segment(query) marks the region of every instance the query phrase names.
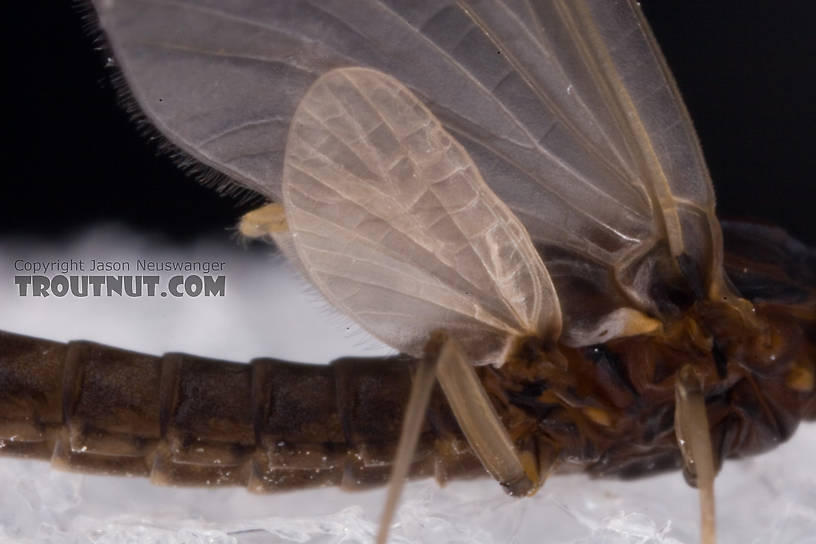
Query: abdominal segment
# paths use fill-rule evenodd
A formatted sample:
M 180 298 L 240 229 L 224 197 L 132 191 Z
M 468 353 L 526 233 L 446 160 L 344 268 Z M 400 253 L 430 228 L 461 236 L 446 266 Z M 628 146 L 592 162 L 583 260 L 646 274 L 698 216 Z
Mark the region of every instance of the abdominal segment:
M 0 453 L 49 460 L 55 468 L 121 475 L 148 476 L 156 484 L 217 486 L 241 485 L 257 493 L 325 485 L 357 488 L 387 483 L 409 392 L 414 361 L 408 358 L 340 359 L 327 366 L 290 363 L 271 359 L 257 359 L 246 365 L 180 354 L 155 357 L 83 341 L 65 344 L 0 332 Z M 411 471 L 413 477 L 435 477 L 439 480 L 485 473 L 461 434 L 438 388 L 434 395 Z

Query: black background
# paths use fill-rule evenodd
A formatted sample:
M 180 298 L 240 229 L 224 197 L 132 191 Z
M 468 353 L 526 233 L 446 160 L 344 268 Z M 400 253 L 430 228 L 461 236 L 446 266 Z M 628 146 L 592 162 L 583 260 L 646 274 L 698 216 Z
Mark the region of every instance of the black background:
M 233 199 L 221 196 L 182 173 L 172 159 L 157 153 L 158 146 L 140 133 L 118 103 L 102 52 L 96 50 L 81 4 L 50 0 L 13 3 L 6 7 L 4 47 L 9 63 L 6 69 L 3 162 L 3 179 L 0 185 L 0 235 L 24 234 L 39 240 L 61 240 L 101 221 L 118 221 L 141 233 L 180 242 L 206 235 L 227 237 L 239 214 L 248 208 Z M 758 219 L 780 225 L 809 245 L 816 246 L 814 195 L 816 96 L 816 38 L 812 27 L 816 10 L 812 2 L 690 1 L 644 0 L 642 5 L 681 88 L 701 139 L 716 188 L 720 216 Z

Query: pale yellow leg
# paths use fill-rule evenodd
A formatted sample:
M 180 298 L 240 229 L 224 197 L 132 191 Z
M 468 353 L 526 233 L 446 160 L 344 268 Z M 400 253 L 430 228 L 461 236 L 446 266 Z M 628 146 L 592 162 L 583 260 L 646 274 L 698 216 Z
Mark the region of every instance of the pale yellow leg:
M 686 366 L 679 371 L 675 387 L 676 406 L 675 413 L 675 429 L 687 472 L 699 490 L 701 515 L 701 544 L 716 544 L 714 482 L 716 472 L 709 426 L 702 384 L 692 367 Z
M 520 455 L 498 416 L 473 367 L 463 356 L 463 351 L 454 338 L 448 338 L 443 346 L 437 371 L 437 377 L 460 427 L 474 451 L 486 469 L 504 488 L 510 495 L 523 496 L 533 494 L 541 484 L 537 462 L 529 452 Z
M 417 371 L 412 387 L 389 485 L 388 493 L 377 536 L 377 544 L 385 544 L 390 526 L 405 479 L 408 474 L 436 377 L 439 381 L 460 427 L 474 451 L 490 474 L 513 496 L 531 495 L 540 485 L 537 462 L 528 451 L 523 456 L 518 453 L 485 392 L 474 369 L 465 359 L 460 344 L 443 333 L 436 333 L 426 348 L 426 354 Z
M 435 370 L 441 358 L 441 354 L 431 341 L 430 349 L 426 350 L 426 355 L 420 362 L 414 378 L 408 404 L 404 418 L 396 455 L 390 478 L 386 501 L 380 522 L 377 538 L 377 544 L 385 544 L 392 519 L 406 478 L 408 474 L 425 417 L 433 386 L 436 381 Z
M 247 213 L 242 216 L 238 226 L 238 231 L 244 236 L 252 239 L 267 237 L 271 237 L 275 234 L 287 231 L 288 229 L 283 204 L 273 202 L 260 207 Z

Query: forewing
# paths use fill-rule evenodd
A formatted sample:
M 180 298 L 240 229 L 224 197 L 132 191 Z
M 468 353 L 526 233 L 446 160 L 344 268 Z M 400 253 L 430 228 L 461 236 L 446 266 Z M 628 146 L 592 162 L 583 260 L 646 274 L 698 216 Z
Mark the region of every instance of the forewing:
M 314 283 L 333 304 L 381 340 L 407 353 L 420 355 L 430 333 L 438 328 L 449 332 L 464 345 L 472 362 L 502 364 L 502 355 L 514 338 L 533 334 L 555 342 L 562 327 L 559 304 L 549 275 L 521 222 L 488 187 L 465 150 L 411 92 L 390 76 L 365 68 L 337 69 L 320 78 L 303 98 L 293 118 L 286 147 L 283 189 L 284 205 L 298 258 Z
M 603 301 L 601 305 L 564 303 L 567 310 L 586 308 L 586 315 L 567 316 L 568 324 L 628 305 L 660 314 L 654 288 L 681 271 L 701 291 L 719 291 L 721 264 L 721 235 L 714 213 L 713 191 L 691 123 L 661 55 L 634 0 L 449 1 L 357 0 L 206 1 L 96 0 L 95 5 L 129 87 L 149 119 L 179 147 L 269 198 L 280 199 L 284 138 L 297 103 L 315 79 L 335 66 L 368 66 L 390 74 L 414 91 L 469 153 L 492 189 L 521 219 L 547 263 L 558 261 L 565 288 L 572 292 L 575 277 L 601 294 L 585 289 L 582 300 Z

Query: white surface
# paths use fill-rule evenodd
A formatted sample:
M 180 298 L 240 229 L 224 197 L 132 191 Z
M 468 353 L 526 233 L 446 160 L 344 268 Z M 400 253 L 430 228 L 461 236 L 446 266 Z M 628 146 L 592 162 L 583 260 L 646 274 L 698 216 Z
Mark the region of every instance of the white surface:
M 322 363 L 342 355 L 384 353 L 384 349 L 327 308 L 274 257 L 227 245 L 199 245 L 183 249 L 152 246 L 146 241 L 115 228 L 98 229 L 70 246 L 47 247 L 0 239 L 0 329 L 64 341 L 83 338 L 156 354 L 168 351 L 183 351 L 242 362 L 261 355 Z M 264 496 L 252 495 L 241 489 L 180 489 L 152 487 L 146 480 L 69 474 L 51 471 L 47 463 L 0 458 L 0 542 L 152 543 L 371 542 L 384 497 L 384 490 L 350 494 L 330 489 Z M 679 472 L 632 482 L 590 480 L 582 476 L 555 477 L 532 499 L 512 500 L 490 481 L 458 482 L 440 490 L 431 480 L 408 485 L 392 542 L 689 543 L 697 541 L 697 492 L 687 488 Z M 772 452 L 746 461 L 727 463 L 716 483 L 720 542 L 816 543 L 816 425 L 803 425 L 791 441 Z M 174 300 L 160 297 L 135 299 L 18 297 L 12 280 L 14 259 L 91 258 L 203 259 L 216 257 L 227 262 L 227 297 Z

